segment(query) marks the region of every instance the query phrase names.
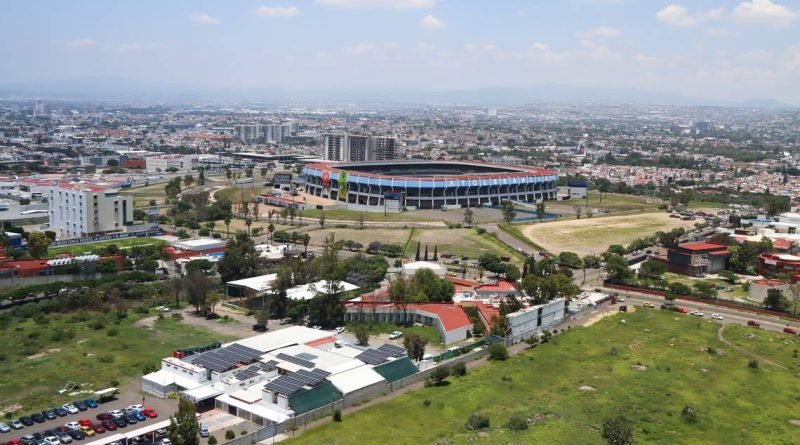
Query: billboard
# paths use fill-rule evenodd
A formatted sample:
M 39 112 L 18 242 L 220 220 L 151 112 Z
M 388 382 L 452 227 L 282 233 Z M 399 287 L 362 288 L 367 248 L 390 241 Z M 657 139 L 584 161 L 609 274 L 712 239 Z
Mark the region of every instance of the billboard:
M 340 171 L 338 174 L 338 199 L 342 201 L 346 201 L 348 192 L 348 172 L 344 171 Z
M 282 185 L 286 184 L 290 184 L 292 179 L 292 174 L 288 173 L 275 173 L 273 177 L 273 184 L 280 184 Z

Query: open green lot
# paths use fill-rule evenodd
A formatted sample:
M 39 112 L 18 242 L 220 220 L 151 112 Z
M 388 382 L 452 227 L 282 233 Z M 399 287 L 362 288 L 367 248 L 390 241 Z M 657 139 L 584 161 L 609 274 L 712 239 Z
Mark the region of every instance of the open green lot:
M 748 293 L 738 284 L 734 285 L 725 280 L 717 278 L 693 278 L 683 275 L 668 272 L 663 275 L 663 278 L 670 282 L 679 282 L 691 287 L 696 283 L 700 282 L 707 283 L 713 283 L 715 286 L 720 285 L 726 288 L 732 287 L 734 291 L 727 291 L 723 289 L 718 290 L 718 298 L 728 299 L 737 298 L 745 300 L 747 299 Z
M 749 356 L 735 351 L 717 339 L 718 323 L 656 310 L 640 310 L 633 313 L 613 315 L 587 328 L 577 328 L 555 337 L 551 342 L 502 362 L 492 362 L 470 372 L 466 377 L 448 379 L 452 382 L 449 386 L 424 388 L 351 414 L 346 412 L 341 423 L 333 422 L 306 432 L 289 443 L 308 444 L 387 444 L 478 443 L 605 444 L 599 431 L 605 419 L 623 415 L 631 423 L 636 443 L 683 444 L 794 444 L 800 436 L 800 427 L 789 422 L 800 418 L 797 409 L 797 389 L 800 378 L 795 372 L 764 364 L 755 369 L 748 366 Z M 800 360 L 788 354 L 782 341 L 762 341 L 744 347 L 766 348 L 782 356 L 784 362 Z M 489 416 L 491 427 L 480 432 L 468 431 L 464 425 L 472 412 Z M 512 415 L 532 419 L 540 419 L 519 433 L 512 433 L 505 425 Z M 683 419 L 681 412 L 687 405 L 697 411 L 697 420 L 693 422 Z
M 117 324 L 113 322 L 115 315 L 88 311 L 72 314 L 50 314 L 32 319 L 4 318 L 0 324 L 0 364 L 3 370 L 3 377 L 0 381 L 0 412 L 16 406 L 15 411 L 28 412 L 62 404 L 77 398 L 57 393 L 69 380 L 81 385 L 81 389 L 96 390 L 114 386 L 123 388 L 141 375 L 145 366 L 157 366 L 162 358 L 169 355 L 176 348 L 207 344 L 214 341 L 231 340 L 218 334 L 170 318 L 154 321 L 151 328 L 137 326 L 135 322 L 147 316 L 135 313 Z
M 403 247 L 408 240 L 412 229 L 372 228 L 359 229 L 353 228 L 324 228 L 326 229 L 314 230 L 308 232 L 311 237 L 311 244 L 318 246 L 324 245 L 325 240 L 330 234 L 334 234 L 335 240 L 350 240 L 357 241 L 365 247 L 371 242 L 378 241 L 384 244 L 397 244 Z
M 329 224 L 336 224 L 332 221 L 357 221 L 363 215 L 364 221 L 379 222 L 390 222 L 397 221 L 401 222 L 420 221 L 425 221 L 430 219 L 420 215 L 420 212 L 402 212 L 388 213 L 385 215 L 381 212 L 366 212 L 344 209 L 330 209 L 326 210 L 310 209 L 303 209 L 302 213 L 304 217 L 311 218 L 318 220 L 323 212 Z
M 119 191 L 121 195 L 126 195 L 133 196 L 134 200 L 134 207 L 143 207 L 149 205 L 150 200 L 155 200 L 158 205 L 163 205 L 166 198 L 165 187 L 166 183 L 160 183 L 147 186 L 134 188 Z
M 215 199 L 223 199 L 237 203 L 242 202 L 242 200 L 251 202 L 255 201 L 258 195 L 266 193 L 268 187 L 256 186 L 252 187 L 248 185 L 243 186 L 245 187 L 237 186 L 228 187 L 215 192 Z
M 117 246 L 121 249 L 125 249 L 137 246 L 148 245 L 165 246 L 167 242 L 160 239 L 148 237 L 131 238 L 76 245 L 56 247 L 48 249 L 48 256 L 64 253 L 70 253 L 74 255 L 80 255 L 93 253 L 100 249 L 112 244 Z
M 416 244 L 420 242 L 422 254 L 427 244 L 430 255 L 433 254 L 434 246 L 438 246 L 438 254 L 452 254 L 461 257 L 465 256 L 475 259 L 483 254 L 488 253 L 515 258 L 521 262 L 523 257 L 516 251 L 503 244 L 488 233 L 479 234 L 473 229 L 422 229 L 416 228 L 405 256 L 413 259 L 416 252 Z
M 388 334 L 394 331 L 401 331 L 405 336 L 413 334 L 421 336 L 428 339 L 429 345 L 442 347 L 442 340 L 437 329 L 431 326 L 399 326 L 392 323 L 380 322 L 368 322 L 366 326 L 371 337 L 383 334 Z M 352 334 L 355 323 L 350 323 L 346 326 Z

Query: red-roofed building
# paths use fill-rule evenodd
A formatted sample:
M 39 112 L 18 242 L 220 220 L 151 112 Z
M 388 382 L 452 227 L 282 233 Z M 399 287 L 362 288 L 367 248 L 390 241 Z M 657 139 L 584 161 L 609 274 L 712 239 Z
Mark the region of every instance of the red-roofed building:
M 409 322 L 419 323 L 437 328 L 444 343 L 448 344 L 466 339 L 473 326 L 470 319 L 460 306 L 450 303 L 427 303 L 423 304 L 408 304 L 406 311 Z M 344 303 L 345 308 L 344 321 L 372 321 L 396 323 L 403 323 L 404 311 L 400 305 L 389 302 L 351 300 Z
M 701 277 L 707 274 L 713 274 L 718 273 L 725 269 L 731 253 L 726 245 L 706 242 L 690 242 L 681 244 L 674 248 L 670 248 L 666 257 L 654 257 L 652 258 L 666 262 L 665 266 L 668 271 L 685 275 L 697 277 Z
M 770 289 L 776 289 L 784 292 L 789 289 L 789 284 L 779 280 L 771 279 L 764 279 L 760 280 L 751 281 L 748 293 L 748 299 L 754 301 L 762 303 L 767 296 Z
M 784 273 L 792 275 L 800 274 L 800 256 L 793 255 L 782 253 L 765 253 L 759 255 L 758 273 L 765 276 L 773 276 L 779 273 Z
M 787 239 L 779 238 L 772 240 L 772 245 L 774 250 L 780 252 L 785 253 L 789 252 L 794 245 L 794 242 Z

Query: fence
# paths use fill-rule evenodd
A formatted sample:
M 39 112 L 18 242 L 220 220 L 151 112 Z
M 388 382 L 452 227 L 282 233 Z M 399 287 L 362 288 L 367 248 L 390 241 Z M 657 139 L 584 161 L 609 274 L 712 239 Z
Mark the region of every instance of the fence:
M 271 424 L 252 433 L 247 434 L 224 443 L 227 445 L 251 445 L 264 440 L 274 437 L 277 433 L 277 424 Z

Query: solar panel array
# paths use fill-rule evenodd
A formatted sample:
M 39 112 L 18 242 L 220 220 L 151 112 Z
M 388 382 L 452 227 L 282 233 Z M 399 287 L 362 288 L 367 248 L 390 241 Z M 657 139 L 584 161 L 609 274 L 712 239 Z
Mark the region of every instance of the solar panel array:
M 369 349 L 356 356 L 356 359 L 368 364 L 373 365 L 379 365 L 388 361 L 388 356 L 386 353 L 373 349 Z
M 377 349 L 377 351 L 386 353 L 388 356 L 397 358 L 406 356 L 407 354 L 405 348 L 398 346 L 390 344 L 384 344 Z
M 315 367 L 314 363 L 309 361 L 283 353 L 279 353 L 276 358 L 290 362 L 309 369 Z
M 233 344 L 231 346 L 210 351 L 192 356 L 187 361 L 213 371 L 220 372 L 224 372 L 233 368 L 239 363 L 249 364 L 257 360 L 262 353 L 254 349 L 238 344 Z
M 271 371 L 275 369 L 275 365 L 276 365 L 280 362 L 273 360 L 269 360 L 268 362 L 264 363 L 263 362 L 259 365 L 263 371 Z
M 300 370 L 294 374 L 282 376 L 265 385 L 265 389 L 274 392 L 290 396 L 300 391 L 305 387 L 315 387 L 324 381 L 331 374 L 321 369 L 314 369 L 310 371 L 306 370 Z
M 252 366 L 245 369 L 235 374 L 234 373 L 234 377 L 240 381 L 245 381 L 259 375 L 260 366 Z

